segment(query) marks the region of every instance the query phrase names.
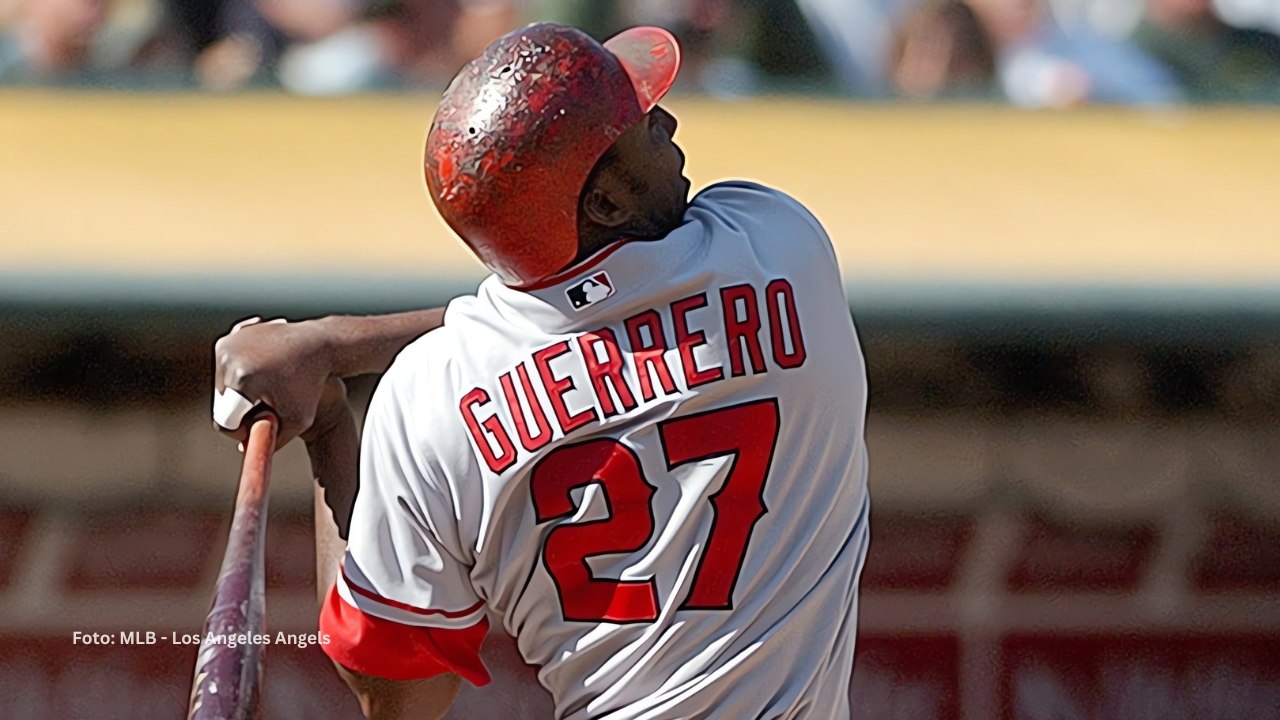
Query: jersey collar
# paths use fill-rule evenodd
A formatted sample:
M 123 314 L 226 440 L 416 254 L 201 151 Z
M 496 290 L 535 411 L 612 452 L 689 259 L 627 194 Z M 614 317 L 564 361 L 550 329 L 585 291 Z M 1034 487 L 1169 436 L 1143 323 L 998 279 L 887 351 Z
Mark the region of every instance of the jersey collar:
M 510 289 L 523 292 L 540 290 L 560 284 L 577 276 L 599 265 L 606 259 L 626 244 L 638 241 L 632 238 L 623 238 L 608 245 L 579 262 L 536 283 L 516 287 L 507 285 Z

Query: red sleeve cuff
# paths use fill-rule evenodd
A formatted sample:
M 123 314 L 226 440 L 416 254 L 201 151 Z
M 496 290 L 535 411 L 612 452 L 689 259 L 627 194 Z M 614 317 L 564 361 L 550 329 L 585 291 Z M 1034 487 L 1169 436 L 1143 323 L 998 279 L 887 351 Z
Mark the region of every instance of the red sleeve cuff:
M 319 630 L 328 635 L 329 643 L 320 646 L 331 659 L 352 671 L 365 675 L 393 680 L 416 680 L 451 672 L 456 673 L 478 687 L 488 684 L 492 680 L 478 654 L 489 627 L 487 618 L 466 629 L 445 629 L 406 625 L 368 615 L 344 601 L 333 586 L 329 592 L 320 615 Z

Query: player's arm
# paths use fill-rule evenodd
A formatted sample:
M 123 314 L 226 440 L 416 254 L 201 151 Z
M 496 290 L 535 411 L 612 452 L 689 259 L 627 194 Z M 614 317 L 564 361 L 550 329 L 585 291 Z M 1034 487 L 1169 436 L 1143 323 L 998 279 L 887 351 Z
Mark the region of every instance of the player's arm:
M 395 357 L 410 341 L 443 325 L 444 307 L 425 310 L 377 316 L 331 316 L 302 322 L 260 321 L 255 318 L 238 324 L 215 344 L 214 390 L 219 395 L 227 388 L 233 389 L 252 402 L 269 405 L 280 417 L 279 445 L 284 445 L 312 425 L 326 381 L 332 377 L 342 378 L 385 371 Z M 232 432 L 243 441 L 244 428 Z
M 356 674 L 335 663 L 338 672 L 356 694 L 363 715 L 370 720 L 436 720 L 443 717 L 451 705 L 461 686 L 461 678 L 454 674 L 441 675 L 421 680 L 403 681 L 387 680 Z
M 314 423 L 302 436 L 306 444 L 317 486 L 315 492 L 315 516 L 318 601 L 323 609 L 326 602 L 341 603 L 333 596 L 337 570 L 344 556 L 351 512 L 358 480 L 359 437 L 354 416 L 346 402 L 344 385 L 335 378 L 326 384 Z M 339 674 L 355 694 L 365 718 L 384 720 L 404 718 L 440 718 L 447 711 L 460 687 L 461 678 L 453 673 L 443 673 L 432 677 L 410 680 L 390 680 L 354 672 L 335 660 L 334 664 Z
M 352 377 L 358 375 L 385 372 L 399 352 L 411 341 L 443 324 L 445 307 L 377 316 L 330 316 L 314 321 L 322 330 L 325 344 L 330 354 L 331 374 L 340 377 Z

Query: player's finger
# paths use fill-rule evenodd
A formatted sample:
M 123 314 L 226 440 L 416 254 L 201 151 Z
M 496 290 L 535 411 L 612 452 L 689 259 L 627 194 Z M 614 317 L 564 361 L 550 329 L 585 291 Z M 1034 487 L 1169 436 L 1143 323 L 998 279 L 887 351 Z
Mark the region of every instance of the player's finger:
M 246 327 L 261 322 L 261 316 L 251 316 L 235 323 L 231 328 L 228 334 L 233 334 Z
M 221 392 L 228 387 L 234 387 L 243 392 L 251 392 L 251 388 L 247 388 L 244 381 L 248 378 L 237 375 L 234 367 L 238 359 L 224 350 L 229 338 L 244 329 L 256 325 L 288 324 L 288 319 L 281 317 L 263 321 L 260 316 L 252 316 L 241 320 L 233 325 L 228 333 L 217 340 L 214 345 L 214 359 L 215 363 L 214 386 L 215 391 Z
M 286 318 L 280 317 L 265 321 L 259 316 L 252 316 L 235 322 L 227 334 L 232 335 L 245 328 L 255 325 L 281 324 L 289 322 Z
M 227 366 L 231 361 L 225 350 L 229 338 L 241 330 L 252 325 L 259 323 L 262 319 L 258 316 L 254 316 L 237 321 L 225 335 L 216 340 L 213 347 L 214 353 L 214 387 L 215 393 L 221 393 L 230 385 L 224 375 L 228 370 Z

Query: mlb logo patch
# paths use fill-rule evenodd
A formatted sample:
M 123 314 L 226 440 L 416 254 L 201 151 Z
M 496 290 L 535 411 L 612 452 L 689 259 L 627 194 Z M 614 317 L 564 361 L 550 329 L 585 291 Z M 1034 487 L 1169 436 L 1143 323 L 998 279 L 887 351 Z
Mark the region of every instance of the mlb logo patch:
M 612 280 L 604 270 L 591 275 L 587 278 L 565 290 L 566 296 L 574 310 L 582 310 L 612 296 L 615 290 Z

